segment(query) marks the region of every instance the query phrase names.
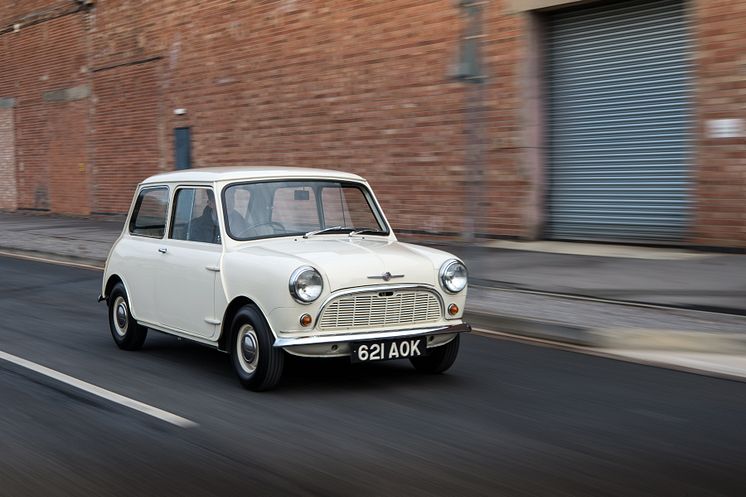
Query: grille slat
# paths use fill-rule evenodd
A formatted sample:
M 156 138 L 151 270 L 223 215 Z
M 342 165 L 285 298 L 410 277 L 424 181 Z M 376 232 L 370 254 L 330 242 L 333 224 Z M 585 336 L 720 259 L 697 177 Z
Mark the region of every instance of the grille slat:
M 378 327 L 392 327 L 437 322 L 442 318 L 440 300 L 433 292 L 425 290 L 403 290 L 394 292 L 393 295 L 383 296 L 376 292 L 369 292 L 343 296 L 331 301 L 322 311 L 318 326 L 319 330 L 328 331 L 347 329 Z

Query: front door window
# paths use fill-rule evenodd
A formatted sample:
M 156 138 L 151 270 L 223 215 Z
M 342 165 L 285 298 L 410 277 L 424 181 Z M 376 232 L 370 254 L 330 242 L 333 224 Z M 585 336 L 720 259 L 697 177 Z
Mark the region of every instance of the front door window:
M 176 192 L 174 208 L 174 213 L 170 237 L 173 239 L 220 244 L 220 232 L 218 224 L 217 211 L 215 205 L 215 197 L 212 189 L 204 188 L 181 188 Z

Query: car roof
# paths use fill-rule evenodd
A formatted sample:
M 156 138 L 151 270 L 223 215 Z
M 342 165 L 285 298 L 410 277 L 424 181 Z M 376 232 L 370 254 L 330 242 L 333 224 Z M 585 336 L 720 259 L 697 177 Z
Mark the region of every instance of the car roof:
M 228 181 L 264 179 L 307 178 L 365 181 L 362 177 L 355 174 L 325 169 L 293 167 L 280 167 L 234 166 L 232 167 L 208 167 L 174 171 L 158 174 L 145 179 L 141 184 L 184 182 L 205 182 Z

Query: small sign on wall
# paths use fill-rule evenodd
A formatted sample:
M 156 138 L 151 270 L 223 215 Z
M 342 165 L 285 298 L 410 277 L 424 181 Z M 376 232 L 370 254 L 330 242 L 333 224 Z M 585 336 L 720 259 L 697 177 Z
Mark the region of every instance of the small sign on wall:
M 719 138 L 737 138 L 745 136 L 744 123 L 744 119 L 712 119 L 707 121 L 707 134 L 708 138 L 718 139 Z

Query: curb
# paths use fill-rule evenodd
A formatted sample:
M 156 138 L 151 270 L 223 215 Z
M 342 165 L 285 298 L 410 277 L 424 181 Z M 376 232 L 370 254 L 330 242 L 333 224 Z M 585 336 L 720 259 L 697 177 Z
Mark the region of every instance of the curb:
M 676 310 L 707 312 L 717 314 L 725 314 L 737 316 L 746 316 L 746 308 L 733 307 L 699 304 L 658 303 L 594 295 L 580 291 L 571 292 L 565 291 L 555 291 L 514 284 L 497 280 L 470 278 L 469 283 L 469 288 L 479 288 L 490 290 L 503 291 L 568 299 L 629 306 L 633 307 L 652 308 Z
M 684 330 L 636 329 L 601 329 L 591 331 L 599 348 L 625 350 L 671 351 L 725 354 L 734 355 L 746 354 L 746 336 L 742 334 L 715 332 L 700 332 Z
M 563 323 L 548 321 L 542 321 L 519 317 L 490 314 L 485 312 L 466 310 L 464 319 L 475 328 L 488 328 L 495 331 L 509 333 L 531 338 L 554 341 L 567 344 L 586 347 L 598 347 L 595 336 L 589 328 L 568 325 Z
M 724 354 L 746 354 L 746 335 L 727 333 L 626 328 L 608 328 L 602 329 L 568 325 L 564 323 L 536 320 L 513 316 L 500 316 L 478 311 L 466 311 L 466 320 L 476 328 L 485 327 L 493 330 L 522 336 L 527 338 L 540 339 L 571 345 L 597 349 L 666 351 L 673 352 L 694 352 Z

